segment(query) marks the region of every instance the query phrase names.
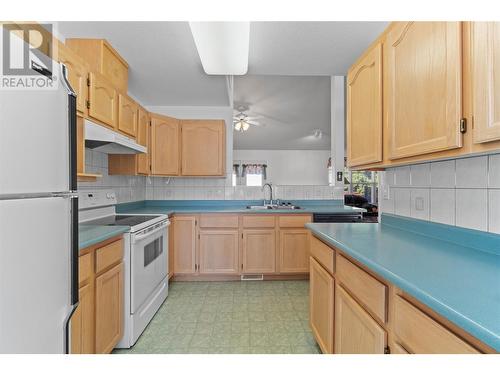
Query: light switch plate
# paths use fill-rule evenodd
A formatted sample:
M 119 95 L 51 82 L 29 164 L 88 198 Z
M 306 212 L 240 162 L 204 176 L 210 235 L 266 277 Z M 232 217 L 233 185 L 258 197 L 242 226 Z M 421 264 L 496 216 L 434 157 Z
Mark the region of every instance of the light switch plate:
M 389 186 L 387 185 L 383 185 L 382 193 L 383 195 L 383 199 L 385 200 L 389 200 L 390 198 L 389 190 Z

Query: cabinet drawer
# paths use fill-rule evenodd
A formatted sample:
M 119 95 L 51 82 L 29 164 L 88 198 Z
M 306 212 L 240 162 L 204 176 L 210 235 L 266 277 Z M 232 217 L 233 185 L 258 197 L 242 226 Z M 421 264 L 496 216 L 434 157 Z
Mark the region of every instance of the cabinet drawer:
M 200 215 L 200 228 L 238 228 L 238 215 Z
M 396 295 L 394 299 L 394 332 L 401 340 L 404 345 L 415 354 L 430 354 L 434 353 L 445 354 L 463 354 L 480 353 L 464 341 L 455 335 L 446 328 L 414 306 L 399 296 Z
M 80 287 L 88 283 L 89 282 L 92 275 L 92 255 L 93 254 L 89 253 L 87 254 L 79 257 L 79 285 Z
M 243 216 L 243 227 L 246 228 L 274 228 L 275 226 L 275 216 L 271 215 L 250 215 L 246 216 Z
M 310 215 L 291 215 L 287 216 L 280 216 L 279 219 L 279 227 L 296 228 L 304 228 L 304 224 L 311 222 L 311 218 Z
M 382 322 L 386 322 L 386 303 L 387 287 L 376 279 L 341 255 L 337 254 L 336 257 L 336 274 L 339 281 L 368 309 Z
M 96 258 L 95 262 L 96 266 L 96 274 L 101 272 L 110 266 L 121 261 L 123 257 L 123 240 L 121 239 L 96 250 Z
M 332 274 L 335 272 L 335 251 L 315 237 L 311 237 L 311 243 L 310 250 L 311 254 L 326 270 Z

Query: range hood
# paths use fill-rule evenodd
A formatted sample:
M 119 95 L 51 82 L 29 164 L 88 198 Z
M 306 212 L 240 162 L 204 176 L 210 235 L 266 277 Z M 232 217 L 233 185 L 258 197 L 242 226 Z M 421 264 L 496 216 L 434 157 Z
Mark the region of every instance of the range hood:
M 132 154 L 145 153 L 147 152 L 147 148 L 135 142 L 134 140 L 105 127 L 94 123 L 87 119 L 84 120 L 85 132 L 85 147 L 101 152 L 109 154 Z

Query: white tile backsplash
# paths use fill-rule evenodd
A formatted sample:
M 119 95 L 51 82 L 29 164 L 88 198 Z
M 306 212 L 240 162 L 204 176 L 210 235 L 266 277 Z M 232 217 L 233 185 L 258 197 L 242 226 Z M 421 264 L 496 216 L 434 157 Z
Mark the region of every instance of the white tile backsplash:
M 393 188 L 394 200 L 394 213 L 398 215 L 407 216 L 411 216 L 411 189 L 399 188 Z
M 390 168 L 381 174 L 379 190 L 380 212 L 400 215 L 452 225 L 496 233 L 500 233 L 500 153 L 491 155 L 472 157 L 460 159 L 426 163 L 402 167 Z
M 491 155 L 489 158 L 488 184 L 489 189 L 490 188 L 496 188 L 500 189 L 500 154 L 495 154 L 497 155 Z
M 456 204 L 455 193 L 455 189 L 435 189 L 431 188 L 430 193 L 430 220 L 436 222 L 451 225 L 455 225 L 455 212 Z
M 406 166 L 402 167 L 398 167 L 394 169 L 394 186 L 401 187 L 408 187 L 410 186 L 411 176 L 410 168 L 409 166 Z
M 487 188 L 488 170 L 488 156 L 482 156 L 480 157 L 475 157 L 460 159 L 456 160 L 456 188 Z
M 487 189 L 456 189 L 456 225 L 458 226 L 485 231 L 488 231 L 488 194 Z
M 455 188 L 455 160 L 450 160 L 448 161 L 436 162 L 430 163 L 431 181 L 431 187 L 436 188 Z
M 489 193 L 489 208 L 488 227 L 488 231 L 491 232 L 500 234 L 500 189 L 490 189 L 488 193 Z
M 416 187 L 430 187 L 430 163 L 423 164 L 413 165 L 410 167 L 411 181 L 411 186 Z

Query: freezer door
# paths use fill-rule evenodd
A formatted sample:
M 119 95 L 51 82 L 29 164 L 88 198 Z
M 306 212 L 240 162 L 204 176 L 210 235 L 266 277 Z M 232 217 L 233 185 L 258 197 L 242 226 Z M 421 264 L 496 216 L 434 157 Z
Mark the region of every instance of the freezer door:
M 0 200 L 0 353 L 66 353 L 66 324 L 73 307 L 71 301 L 71 210 L 72 200 L 68 198 L 52 197 L 45 198 L 14 200 Z
M 71 190 L 70 183 L 70 157 L 71 153 L 70 130 L 70 104 L 67 86 L 61 81 L 62 73 L 59 64 L 54 63 L 54 70 L 53 74 L 58 82 L 57 89 L 16 91 L 12 90 L 0 90 L 0 177 L 0 196 L 7 195 L 58 192 L 63 192 Z

